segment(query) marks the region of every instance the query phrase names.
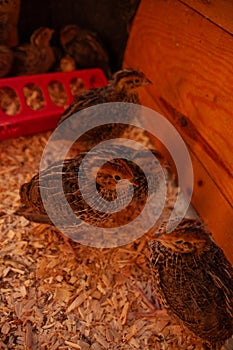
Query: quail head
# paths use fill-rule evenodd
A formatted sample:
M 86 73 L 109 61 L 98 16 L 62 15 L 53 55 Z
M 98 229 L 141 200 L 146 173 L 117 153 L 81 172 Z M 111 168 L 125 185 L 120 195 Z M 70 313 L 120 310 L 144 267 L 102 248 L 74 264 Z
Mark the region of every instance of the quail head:
M 178 320 L 186 327 L 196 335 L 204 340 L 206 349 L 220 349 L 226 340 L 232 336 L 233 332 L 233 268 L 220 247 L 217 246 L 210 234 L 198 220 L 188 219 L 183 219 L 173 232 L 169 233 L 165 233 L 163 229 L 157 234 L 154 240 L 150 242 L 151 258 L 151 265 L 155 281 L 155 290 L 163 305 L 174 318 Z
M 74 101 L 67 109 L 60 118 L 59 123 L 60 124 L 74 114 L 91 106 L 109 102 L 126 102 L 140 104 L 138 93 L 139 89 L 151 83 L 151 81 L 146 77 L 144 73 L 134 69 L 125 69 L 115 73 L 112 80 L 109 81 L 108 85 L 100 88 L 93 88 L 83 92 L 76 96 Z M 107 124 L 105 120 L 99 120 L 100 124 L 106 124 L 93 129 L 81 136 L 77 142 L 80 150 L 88 150 L 101 141 L 112 138 L 120 137 L 127 128 L 127 120 L 125 120 L 125 124 Z M 68 128 L 73 134 L 78 127 L 77 120 L 70 119 L 70 120 L 66 125 L 66 132 Z M 69 132 L 63 134 L 64 139 L 69 138 L 70 134 Z M 82 120 L 82 125 L 85 126 L 85 117 Z
M 13 57 L 13 53 L 11 49 L 5 46 L 1 45 L 0 48 L 0 78 L 5 76 L 8 75 L 12 67 Z
M 24 75 L 28 75 L 45 73 L 49 71 L 54 64 L 55 60 L 54 52 L 50 45 L 50 41 L 54 32 L 54 30 L 45 27 L 41 27 L 36 30 L 32 33 L 30 40 L 30 44 L 24 44 L 17 46 L 14 50 L 14 58 L 12 74 L 17 76 Z

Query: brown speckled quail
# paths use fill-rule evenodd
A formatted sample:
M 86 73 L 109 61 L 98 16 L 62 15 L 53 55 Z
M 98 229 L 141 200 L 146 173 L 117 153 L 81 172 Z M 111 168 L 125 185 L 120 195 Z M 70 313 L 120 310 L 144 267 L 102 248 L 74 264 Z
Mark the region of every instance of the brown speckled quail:
M 50 41 L 52 37 L 54 30 L 44 27 L 40 27 L 32 33 L 30 40 L 30 44 L 24 44 L 20 45 L 14 49 L 14 60 L 13 65 L 12 74 L 17 76 L 26 75 L 39 74 L 48 72 L 53 65 L 55 60 L 54 52 L 50 45 Z
M 80 218 L 97 226 L 100 225 L 102 226 L 104 221 L 111 217 L 111 213 L 105 213 L 94 209 L 87 204 L 80 191 L 78 178 L 79 166 L 86 154 L 84 151 L 75 158 L 68 159 L 64 161 L 62 173 L 62 182 L 66 198 L 74 213 Z M 133 185 L 135 180 L 133 173 L 125 160 L 117 158 L 107 162 L 101 167 L 97 174 L 96 181 L 97 190 L 106 201 L 110 201 L 117 198 L 116 185 L 120 183 L 122 179 L 128 179 Z M 22 206 L 17 210 L 16 214 L 21 215 L 31 221 L 42 223 L 52 224 L 44 208 L 40 192 L 39 183 L 39 173 L 32 178 L 30 182 L 23 185 L 20 190 L 20 194 Z M 54 187 L 50 187 L 51 179 L 56 179 L 60 177 L 59 167 L 63 162 L 58 162 L 51 165 L 41 173 L 40 177 L 42 186 L 46 189 L 46 195 L 49 197 L 53 196 L 56 197 L 56 204 L 53 209 L 57 216 L 65 217 L 65 211 L 59 200 L 61 197 Z M 95 170 L 102 158 L 101 158 L 97 150 L 93 156 L 91 167 L 91 172 Z M 124 182 L 121 186 L 122 192 L 124 189 Z M 85 175 L 90 179 L 91 173 Z M 90 199 L 92 196 L 91 190 L 89 191 Z
M 1 45 L 0 48 L 0 78 L 6 76 L 10 71 L 12 67 L 13 57 L 13 53 L 11 49 L 6 46 Z
M 144 207 L 147 200 L 148 189 L 147 179 L 156 190 L 162 178 L 159 166 L 157 174 L 152 173 L 150 169 L 153 160 L 146 158 L 145 151 L 139 151 L 129 147 L 123 146 L 115 145 L 107 152 L 113 160 L 106 162 L 101 168 L 100 164 L 103 160 L 101 153 L 95 149 L 91 163 L 91 171 L 88 173 L 85 167 L 85 185 L 88 191 L 88 205 L 80 190 L 78 177 L 80 164 L 83 160 L 87 153 L 85 152 L 80 153 L 76 158 L 65 159 L 62 172 L 62 182 L 64 191 L 66 198 L 74 213 L 83 220 L 95 226 L 106 227 L 115 227 L 126 224 L 136 217 Z M 21 186 L 20 193 L 22 206 L 17 210 L 16 214 L 21 215 L 31 221 L 52 224 L 44 208 L 41 197 L 39 185 L 39 175 L 37 174 L 28 182 Z M 61 175 L 59 168 L 63 162 L 56 162 L 41 172 L 40 178 L 41 184 L 45 190 L 47 198 L 53 197 L 56 198 L 56 203 L 52 209 L 54 213 L 64 221 L 66 220 L 66 211 L 60 200 L 62 198 L 58 187 L 56 188 L 51 182 L 51 180 L 57 181 Z M 109 212 L 108 209 L 110 202 L 118 198 L 124 199 L 128 192 L 128 184 L 120 181 L 126 179 L 131 182 L 133 189 L 133 196 L 129 204 L 119 211 Z M 96 185 L 99 195 L 109 203 L 107 210 L 99 211 L 89 203 L 98 204 L 98 197 L 95 197 L 93 190 L 89 185 L 87 180 L 92 179 L 92 173 L 95 169 L 99 169 L 97 174 Z M 139 159 L 143 162 L 148 163 L 145 166 L 150 176 L 146 179 L 142 169 L 137 164 Z M 154 152 L 154 163 L 157 170 L 158 160 L 158 154 Z M 120 158 L 116 158 L 115 151 L 121 154 Z M 126 158 L 135 159 L 134 162 Z M 116 185 L 118 190 L 119 192 L 116 191 Z
M 93 88 L 83 92 L 76 96 L 74 101 L 67 109 L 60 118 L 59 123 L 60 124 L 74 114 L 88 107 L 109 102 L 126 102 L 140 104 L 140 101 L 138 95 L 138 90 L 143 87 L 151 83 L 151 81 L 146 77 L 144 73 L 134 69 L 125 69 L 115 73 L 112 80 L 109 81 L 108 85 L 100 88 Z M 100 123 L 100 127 L 95 128 L 81 136 L 77 142 L 80 150 L 88 150 L 100 142 L 107 139 L 119 137 L 121 136 L 128 126 L 123 124 L 118 123 L 117 125 L 113 124 L 106 124 L 104 118 Z M 71 117 L 68 123 L 67 122 L 66 130 L 75 131 L 79 126 L 77 123 L 77 119 L 73 122 Z M 64 139 L 69 138 L 70 134 L 69 132 L 63 132 Z M 82 121 L 82 125 L 85 125 L 85 120 L 83 117 Z
M 60 34 L 60 41 L 63 48 L 66 54 L 72 57 L 75 61 L 78 68 L 95 68 L 97 67 L 103 69 L 107 77 L 111 77 L 109 65 L 109 60 L 107 52 L 103 46 L 103 44 L 97 35 L 97 34 L 89 30 L 83 29 L 77 25 L 73 24 L 69 24 L 62 28 Z
M 151 264 L 153 272 L 155 278 L 156 292 L 165 308 L 174 317 L 197 336 L 203 339 L 206 349 L 220 349 L 226 340 L 232 336 L 233 332 L 233 268 L 225 256 L 221 248 L 218 247 L 212 238 L 210 233 L 205 229 L 201 223 L 196 220 L 190 219 L 184 219 L 172 233 L 165 233 L 163 228 L 160 229 L 154 240 L 150 242 L 151 256 Z
M 108 85 L 103 87 L 97 88 L 93 88 L 78 95 L 76 97 L 74 101 L 67 109 L 60 118 L 59 123 L 70 117 L 71 115 L 84 109 L 91 106 L 103 103 L 112 102 L 128 102 L 132 103 L 141 104 L 138 95 L 138 89 L 152 83 L 147 77 L 146 77 L 144 73 L 137 70 L 129 68 L 119 71 L 114 74 L 113 79 L 109 81 Z

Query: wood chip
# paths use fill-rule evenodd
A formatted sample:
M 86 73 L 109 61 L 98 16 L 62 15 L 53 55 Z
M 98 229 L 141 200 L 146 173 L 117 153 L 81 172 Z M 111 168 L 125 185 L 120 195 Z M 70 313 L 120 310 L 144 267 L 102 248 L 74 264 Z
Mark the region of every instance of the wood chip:
M 26 327 L 25 342 L 25 346 L 26 350 L 28 350 L 32 349 L 33 345 L 33 335 L 32 326 L 30 322 L 27 322 Z
M 120 316 L 120 319 L 123 326 L 126 322 L 128 313 L 128 312 L 130 305 L 129 301 L 128 303 L 127 301 L 124 305 L 122 312 Z
M 66 339 L 64 343 L 72 348 L 76 349 L 80 349 L 78 350 L 82 349 L 80 345 L 78 344 L 72 343 L 74 342 L 66 341 Z
M 11 328 L 9 323 L 7 321 L 1 328 L 1 333 L 4 334 L 8 334 Z
M 75 300 L 70 304 L 66 311 L 68 313 L 69 313 L 80 306 L 80 304 L 81 306 L 86 299 L 87 299 L 87 296 L 85 292 L 83 290 L 83 293 L 77 296 Z

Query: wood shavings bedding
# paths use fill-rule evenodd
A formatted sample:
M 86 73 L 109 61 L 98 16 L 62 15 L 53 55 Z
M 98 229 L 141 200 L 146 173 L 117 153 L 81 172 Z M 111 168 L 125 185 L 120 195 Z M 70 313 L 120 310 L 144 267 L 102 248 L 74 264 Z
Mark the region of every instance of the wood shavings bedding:
M 145 236 L 126 246 L 110 249 L 97 249 L 72 243 L 73 253 L 54 227 L 35 224 L 13 214 L 19 204 L 19 186 L 27 181 L 37 172 L 42 152 L 50 133 L 45 133 L 12 140 L 3 141 L 0 145 L 0 228 L 1 232 L 0 243 L 0 328 L 1 332 L 0 349 L 32 350 L 37 349 L 46 350 L 67 349 L 98 350 L 107 349 L 111 350 L 124 349 L 182 349 L 187 350 L 202 349 L 202 342 L 175 324 L 168 316 L 148 318 L 136 318 L 132 313 L 137 312 L 149 311 L 138 291 L 138 287 L 142 289 L 149 300 L 154 303 L 153 286 L 148 262 L 148 252 Z

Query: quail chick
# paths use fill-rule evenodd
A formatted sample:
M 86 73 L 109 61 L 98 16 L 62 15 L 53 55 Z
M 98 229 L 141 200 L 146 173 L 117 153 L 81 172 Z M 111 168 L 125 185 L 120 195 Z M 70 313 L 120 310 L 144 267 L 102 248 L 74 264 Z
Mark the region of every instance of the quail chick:
M 205 342 L 205 349 L 220 349 L 224 343 L 233 333 L 233 268 L 225 256 L 221 248 L 217 246 L 210 234 L 203 226 L 200 222 L 192 219 L 183 219 L 176 229 L 170 233 L 160 232 L 150 244 L 151 254 L 151 263 L 152 269 L 155 279 L 156 293 L 159 297 L 165 309 L 191 331 Z
M 112 160 L 107 162 L 102 167 L 103 158 L 103 154 L 96 149 L 91 162 L 91 171 L 84 166 L 84 174 L 79 172 L 81 162 L 86 154 L 85 152 L 80 153 L 78 157 L 65 160 L 62 172 L 62 183 L 66 200 L 77 217 L 90 225 L 99 227 L 101 232 L 108 228 L 115 229 L 114 239 L 116 239 L 123 244 L 127 241 L 135 239 L 144 233 L 142 229 L 143 225 L 143 221 L 139 220 L 135 232 L 126 229 L 127 224 L 136 218 L 144 208 L 148 197 L 148 183 L 154 187 L 153 194 L 157 195 L 159 191 L 159 185 L 163 178 L 160 171 L 157 171 L 158 160 L 154 157 L 147 159 L 145 151 L 141 151 L 128 147 L 120 145 L 114 145 L 107 151 Z M 56 162 L 40 173 L 40 180 L 38 174 L 32 178 L 30 182 L 25 184 L 21 187 L 20 194 L 22 205 L 15 214 L 20 215 L 31 221 L 53 225 L 54 217 L 56 218 L 56 224 L 59 228 L 61 232 L 65 232 L 73 241 L 80 241 L 80 237 L 84 238 L 87 245 L 92 239 L 93 230 L 87 229 L 73 221 L 69 214 L 67 207 L 62 203 L 62 192 L 59 186 L 57 186 L 61 174 L 62 162 Z M 43 205 L 41 195 L 41 189 L 43 189 L 43 199 L 50 198 L 55 198 L 55 203 L 47 202 L 46 208 L 49 209 L 50 219 Z M 80 178 L 84 180 L 86 193 L 83 197 L 83 187 L 80 191 Z M 124 226 L 124 234 L 118 236 L 118 226 Z M 93 178 L 92 174 L 95 169 L 99 169 L 97 173 L 97 177 Z M 149 175 L 147 179 L 143 171 L 144 165 Z M 155 172 L 150 170 L 153 162 L 155 165 Z M 142 169 L 137 165 L 139 160 L 139 164 L 145 162 Z M 95 190 L 91 187 L 89 181 L 93 181 Z M 106 202 L 105 207 L 101 201 L 101 196 Z M 116 158 L 115 150 L 120 156 L 120 158 Z M 128 182 L 120 181 L 127 178 Z M 153 206 L 150 206 L 150 210 L 154 211 Z M 96 188 L 99 196 L 95 195 Z M 112 239 L 105 243 L 109 244 Z M 128 160 L 128 157 L 134 161 Z
M 96 226 L 101 225 L 111 217 L 112 213 L 105 213 L 94 209 L 87 204 L 83 197 L 79 187 L 79 178 L 78 180 L 79 167 L 86 153 L 85 152 L 78 154 L 78 157 L 65 160 L 62 170 L 62 182 L 66 198 L 71 208 L 78 217 Z M 116 185 L 120 183 L 122 179 L 128 179 L 133 185 L 135 181 L 132 171 L 126 161 L 118 158 L 107 162 L 101 167 L 97 173 L 96 182 L 97 190 L 102 197 L 108 202 L 117 198 Z M 23 184 L 20 190 L 20 194 L 22 206 L 17 210 L 16 214 L 21 215 L 31 221 L 42 223 L 52 224 L 45 210 L 43 205 L 39 187 L 39 173 L 33 177 L 29 183 Z M 57 216 L 61 216 L 62 220 L 65 220 L 65 210 L 62 206 L 61 196 L 54 187 L 50 187 L 50 180 L 60 178 L 59 166 L 63 163 L 58 161 L 50 166 L 40 174 L 41 186 L 46 189 L 46 195 L 49 197 L 53 196 L 56 200 L 56 205 L 53 209 Z M 92 175 L 92 171 L 94 171 L 102 159 L 97 150 L 93 156 L 93 161 L 91 165 L 91 174 L 86 172 L 86 168 L 84 170 L 88 180 Z M 121 186 L 122 194 L 126 190 L 123 183 Z M 94 195 L 89 191 L 90 199 Z
M 88 107 L 102 103 L 113 102 L 129 102 L 137 104 L 140 104 L 138 93 L 139 88 L 144 87 L 152 82 L 146 77 L 144 73 L 134 69 L 125 69 L 115 73 L 112 80 L 109 81 L 108 85 L 100 88 L 93 88 L 83 92 L 76 96 L 74 101 L 63 114 L 59 120 L 59 124 L 74 114 Z M 103 140 L 113 138 L 120 137 L 128 126 L 125 124 L 108 124 L 103 120 L 101 124 L 105 124 L 91 130 L 79 138 L 77 142 L 80 150 L 88 150 Z M 72 119 L 68 124 L 69 129 L 75 132 L 77 125 L 73 125 Z M 63 138 L 69 138 L 69 132 L 63 134 Z M 85 123 L 84 118 L 81 123 Z
M 10 71 L 12 66 L 13 58 L 13 53 L 11 49 L 5 46 L 1 45 L 0 48 L 0 78 L 6 76 Z
M 105 73 L 107 77 L 111 76 L 110 72 L 108 55 L 102 44 L 101 40 L 98 38 L 97 34 L 91 31 L 83 29 L 76 25 L 72 24 L 62 27 L 60 34 L 60 41 L 63 48 L 66 54 L 74 58 L 78 68 L 94 68 L 98 67 L 102 69 Z
M 30 40 L 30 44 L 24 44 L 19 46 L 15 48 L 13 65 L 12 74 L 17 76 L 39 74 L 48 72 L 55 62 L 55 58 L 53 50 L 50 45 L 50 41 L 54 32 L 54 30 L 45 27 L 41 27 L 36 30 L 32 33 Z

